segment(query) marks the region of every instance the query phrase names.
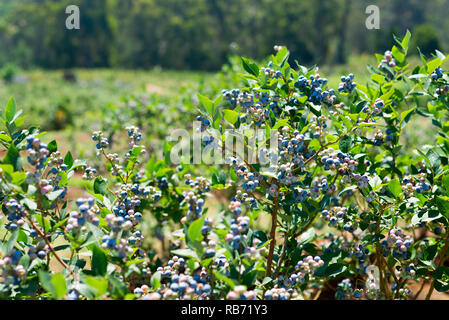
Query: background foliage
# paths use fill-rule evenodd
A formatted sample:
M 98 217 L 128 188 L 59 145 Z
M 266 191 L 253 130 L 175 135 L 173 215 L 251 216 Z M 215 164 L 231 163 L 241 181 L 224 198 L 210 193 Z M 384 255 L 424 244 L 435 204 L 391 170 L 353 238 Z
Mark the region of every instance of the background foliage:
M 47 68 L 102 67 L 148 68 L 153 66 L 174 69 L 218 70 L 226 60 L 227 55 L 234 52 L 257 59 L 263 59 L 271 52 L 273 45 L 285 45 L 290 48 L 292 55 L 304 64 L 317 63 L 344 63 L 349 55 L 390 49 L 393 43 L 392 33 L 401 34 L 408 28 L 416 35 L 411 52 L 419 45 L 427 55 L 437 48 L 447 50 L 448 36 L 447 32 L 449 8 L 447 0 L 380 0 L 376 1 L 362 0 L 229 0 L 225 1 L 211 0 L 92 0 L 3 0 L 0 6 L 0 40 L 2 44 L 0 55 L 0 66 L 10 61 L 23 67 L 37 66 Z M 65 28 L 65 7 L 70 4 L 80 5 L 82 29 L 69 32 Z M 381 30 L 369 30 L 365 29 L 366 7 L 373 4 L 380 6 Z

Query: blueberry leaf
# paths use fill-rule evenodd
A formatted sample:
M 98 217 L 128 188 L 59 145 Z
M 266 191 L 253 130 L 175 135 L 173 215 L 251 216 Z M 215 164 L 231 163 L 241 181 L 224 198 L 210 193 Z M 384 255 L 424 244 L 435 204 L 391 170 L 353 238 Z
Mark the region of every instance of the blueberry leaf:
M 349 136 L 344 136 L 339 142 L 339 147 L 342 152 L 347 153 L 351 149 L 352 145 L 353 142 L 351 137 Z
M 104 276 L 106 274 L 107 268 L 107 259 L 106 255 L 103 250 L 98 247 L 98 246 L 94 245 L 92 251 L 92 270 L 96 275 L 100 275 Z
M 100 176 L 96 178 L 94 182 L 94 190 L 95 194 L 99 194 L 104 195 L 106 194 L 107 186 L 107 180 L 104 179 Z
M 396 179 L 394 179 L 389 182 L 388 187 L 391 192 L 395 198 L 400 198 L 400 197 L 402 194 L 402 188 L 400 182 Z
M 64 159 L 64 164 L 67 165 L 68 169 L 69 169 L 73 166 L 74 162 L 74 161 L 73 157 L 70 151 L 68 151 Z
M 204 224 L 205 217 L 204 214 L 201 218 L 191 223 L 191 224 L 188 228 L 188 235 L 191 241 L 199 242 L 200 241 L 203 239 L 203 234 L 202 236 L 201 230 Z
M 16 112 L 16 102 L 13 96 L 9 100 L 5 109 L 5 118 L 7 122 L 11 122 L 13 119 Z

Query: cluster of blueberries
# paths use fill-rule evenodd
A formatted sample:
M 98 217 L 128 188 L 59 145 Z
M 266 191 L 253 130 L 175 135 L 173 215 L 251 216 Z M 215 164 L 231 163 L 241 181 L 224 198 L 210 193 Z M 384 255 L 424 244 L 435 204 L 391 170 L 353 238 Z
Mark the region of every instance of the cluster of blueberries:
M 66 164 L 64 164 L 64 160 L 60 154 L 60 152 L 58 151 L 57 151 L 50 153 L 49 166 L 54 166 L 50 169 L 49 173 L 55 175 L 62 171 L 66 172 L 68 168 Z
M 97 173 L 97 170 L 94 168 L 86 166 L 88 165 L 83 165 L 84 172 L 82 178 L 85 180 L 90 180 L 94 179 Z
M 75 210 L 71 212 L 65 228 L 66 231 L 76 233 L 79 231 L 85 232 L 87 229 L 86 223 L 91 223 L 96 226 L 98 226 L 100 221 L 99 217 L 100 215 L 100 209 L 95 204 L 95 198 L 79 198 L 75 201 L 78 209 L 76 212 Z
M 418 174 L 418 178 L 416 182 L 415 178 L 411 176 L 406 176 L 402 179 L 401 184 L 402 182 L 402 189 L 406 194 L 410 196 L 414 194 L 415 193 L 420 194 L 424 192 L 428 191 L 431 189 L 431 185 L 427 182 L 426 183 L 427 178 L 427 174 L 423 172 L 422 172 Z
M 356 87 L 356 82 L 352 81 L 354 80 L 354 76 L 351 72 L 347 77 L 343 76 L 341 78 L 341 82 L 339 85 L 339 89 L 338 87 L 339 92 L 351 93 Z
M 210 278 L 206 270 L 204 267 L 191 275 L 190 276 L 191 270 L 185 266 L 185 262 L 183 258 L 176 256 L 174 256 L 165 267 L 158 267 L 157 272 L 161 273 L 161 285 L 157 290 L 150 292 L 149 288 L 145 285 L 134 290 L 134 293 L 143 300 L 158 300 L 162 299 L 167 300 L 173 300 L 177 299 L 186 300 L 204 300 L 209 298 L 211 291 Z
M 101 240 L 102 242 L 101 246 L 106 249 L 106 248 L 112 250 L 116 252 L 119 258 L 126 259 L 128 255 L 133 253 L 134 248 L 141 244 L 143 237 L 140 230 L 134 230 L 137 223 L 136 220 L 132 220 L 129 217 L 129 220 L 125 220 L 125 218 L 111 214 L 106 214 L 105 219 L 111 234 L 103 236 Z M 138 253 L 144 254 L 143 253 L 139 251 Z
M 328 170 L 337 171 L 339 175 L 344 175 L 353 176 L 354 171 L 357 169 L 358 161 L 351 159 L 350 155 L 344 153 L 339 150 L 333 151 L 335 150 L 331 147 L 323 150 L 321 160 L 324 170 Z
M 353 288 L 353 286 L 350 280 L 351 279 L 343 279 L 342 281 L 338 283 L 337 288 L 336 294 L 335 295 L 337 300 L 352 299 L 358 299 L 362 298 L 363 294 L 363 290 L 361 289 Z
M 334 89 L 325 90 L 328 82 L 327 78 L 322 78 L 318 73 L 310 76 L 309 80 L 304 76 L 299 76 L 298 81 L 295 82 L 294 86 L 304 93 L 309 95 L 309 101 L 315 104 L 320 105 L 323 103 L 330 107 L 334 105 L 337 99 Z
M 339 223 L 345 222 L 344 221 L 344 219 L 347 214 L 347 208 L 345 207 L 333 207 L 328 210 L 322 210 L 321 213 L 322 218 L 329 223 L 329 226 L 335 226 Z M 345 223 L 345 230 L 348 231 L 353 231 L 351 227 L 351 225 L 346 225 Z
M 92 136 L 92 140 L 96 142 L 96 149 L 99 151 L 103 149 L 105 149 L 109 147 L 109 140 L 105 137 L 103 136 L 103 132 L 101 131 L 95 131 Z
M 4 210 L 3 212 L 7 217 L 8 222 L 4 225 L 4 226 L 7 230 L 14 231 L 25 224 L 25 222 L 26 210 L 24 206 L 15 199 L 12 198 L 4 202 L 3 204 L 6 209 L 6 213 Z
M 449 86 L 447 82 L 446 81 L 442 81 L 443 77 L 443 71 L 441 67 L 437 67 L 432 73 L 431 76 L 432 80 L 437 83 L 436 94 L 438 96 L 444 96 L 448 94 L 449 90 Z
M 225 237 L 225 240 L 229 242 L 232 248 L 236 250 L 240 248 L 240 245 L 242 241 L 242 236 L 245 237 L 245 234 L 249 227 L 249 217 L 245 216 L 240 216 L 242 212 L 241 205 L 241 201 L 235 200 L 237 201 L 231 201 L 229 207 L 234 216 L 234 217 L 231 221 L 230 229 L 232 233 L 228 233 Z
M 313 181 L 311 186 L 310 193 L 313 198 L 316 198 L 320 196 L 320 194 L 332 194 L 337 188 L 335 184 L 336 183 L 328 183 L 328 179 L 324 176 L 320 176 L 322 177 L 315 177 Z
M 356 258 L 357 262 L 357 271 L 361 273 L 361 274 L 365 274 L 366 273 L 367 265 L 369 261 L 368 258 L 370 254 L 370 252 L 368 248 L 359 243 L 360 244 L 354 244 L 354 245 L 349 252 L 349 255 Z
M 233 201 L 240 201 L 240 203 L 247 203 L 251 209 L 255 209 L 258 208 L 257 200 L 253 197 L 248 195 L 249 194 L 245 192 L 241 193 L 243 192 L 241 190 L 237 190 L 235 196 L 230 198 L 231 202 Z M 236 207 L 236 212 L 234 212 L 234 214 L 239 215 L 238 210 Z
M 382 113 L 382 109 L 385 107 L 385 103 L 382 99 L 378 98 L 379 99 L 376 99 L 371 109 L 369 105 L 366 105 L 361 111 L 368 114 L 369 112 L 371 116 L 373 116 L 378 115 Z M 375 119 L 371 119 L 371 121 L 375 122 Z
M 404 235 L 401 229 L 396 228 L 389 231 L 385 240 L 381 241 L 381 245 L 383 250 L 383 255 L 386 257 L 392 254 L 394 258 L 403 259 L 407 259 L 408 255 L 407 256 L 408 251 L 411 247 L 413 245 L 414 241 L 413 237 L 409 235 Z
M 431 77 L 433 81 L 436 81 L 442 78 L 443 76 L 443 71 L 441 67 L 438 67 L 432 72 Z
M 185 184 L 189 186 L 194 192 L 199 194 L 200 195 L 204 194 L 210 191 L 210 185 L 209 181 L 205 178 L 201 176 L 197 176 L 193 180 L 191 174 L 185 174 L 184 176 L 185 180 Z
M 63 200 L 67 194 L 67 187 L 65 187 L 59 186 L 60 180 L 63 178 L 59 175 L 51 176 L 49 180 L 45 179 L 41 179 L 38 183 L 38 186 L 40 191 L 43 195 L 60 190 L 60 192 L 56 199 L 52 200 L 51 208 L 55 208 L 57 200 Z
M 326 117 L 324 115 L 318 116 L 312 115 L 309 121 L 313 126 L 313 130 L 312 135 L 313 138 L 318 139 L 322 136 L 324 135 L 325 131 L 324 131 L 327 127 L 326 121 Z
M 185 191 L 183 192 L 184 198 L 183 202 L 187 204 L 188 211 L 186 215 L 182 218 L 181 222 L 184 223 L 189 223 L 194 221 L 198 219 L 202 216 L 202 214 L 204 207 L 204 199 L 195 194 L 193 191 Z
M 196 120 L 200 122 L 201 122 L 201 124 L 200 131 L 203 132 L 210 126 L 210 122 L 208 118 L 204 116 L 197 116 Z
M 279 154 L 280 160 L 286 163 L 291 163 L 297 168 L 302 168 L 305 163 L 305 157 L 304 152 L 306 152 L 305 138 L 304 134 L 301 134 L 297 129 L 292 133 L 290 132 L 290 128 L 286 126 L 282 128 L 281 133 L 278 137 L 278 142 Z
M 39 138 L 37 138 L 33 135 L 31 135 L 26 138 L 27 143 L 26 148 L 28 155 L 27 159 L 29 163 L 33 166 L 35 166 L 37 170 L 44 168 L 45 163 L 50 153 L 47 144 L 41 142 Z
M 211 135 L 205 135 L 202 137 L 202 141 L 206 147 L 210 145 L 217 149 L 218 145 L 216 142 L 214 144 L 215 138 Z
M 242 285 L 238 285 L 240 286 L 235 286 L 233 290 L 229 291 L 226 297 L 229 300 L 256 300 L 257 298 L 257 294 L 255 290 L 247 290 L 247 288 Z
M 378 66 L 379 69 L 385 72 L 387 72 L 389 78 L 392 79 L 393 79 L 394 75 L 390 70 L 395 68 L 396 67 L 396 63 L 393 57 L 393 55 L 391 51 L 387 50 L 388 51 L 385 51 L 383 59 L 380 62 Z
M 273 78 L 278 79 L 282 77 L 282 72 L 273 68 L 273 64 L 271 61 L 268 63 L 268 67 L 263 67 L 262 66 L 261 71 L 264 72 L 267 77 L 269 77 Z
M 235 157 L 229 157 L 224 160 L 232 167 L 238 178 L 242 180 L 242 186 L 241 184 L 243 190 L 250 193 L 255 192 L 260 183 L 261 180 L 263 180 L 263 176 L 257 173 L 251 172 L 245 163 L 239 161 L 239 159 Z
M 407 264 L 409 265 L 401 266 L 400 265 L 399 269 L 395 269 L 396 276 L 398 277 L 411 279 L 415 279 L 416 274 L 415 267 L 413 264 Z
M 289 300 L 298 298 L 299 295 L 297 291 L 291 288 L 289 289 L 284 288 L 286 287 L 276 287 L 271 289 L 270 289 L 265 292 L 264 297 L 267 300 Z
M 123 177 L 125 174 L 125 172 L 122 165 L 119 165 L 120 161 L 119 155 L 116 153 L 108 153 L 107 155 L 106 153 L 106 158 L 112 165 L 110 169 L 109 168 L 111 175 L 119 177 Z M 98 156 L 101 156 L 99 155 L 101 154 L 97 153 Z
M 38 240 L 37 244 L 29 246 L 28 250 L 28 254 L 31 260 L 33 260 L 37 258 L 41 259 L 45 259 L 46 258 L 49 251 L 49 247 L 48 246 L 45 242 L 44 240 Z
M 293 188 L 293 192 L 292 194 L 294 199 L 299 203 L 306 201 L 311 195 L 311 192 L 307 190 L 300 187 L 295 187 Z
M 228 101 L 230 105 L 234 108 L 237 106 L 238 102 L 238 97 L 240 93 L 240 89 L 233 89 L 231 90 L 222 90 L 222 96 Z
M 2 258 L 0 258 L 0 283 L 6 286 L 13 286 L 18 285 L 25 280 L 26 276 L 26 270 L 23 265 L 19 263 L 22 257 L 22 253 L 18 250 L 13 248 L 9 253 Z
M 142 135 L 139 129 L 140 128 L 138 128 L 134 126 L 129 126 L 125 128 L 127 132 L 128 136 L 130 140 L 129 145 L 131 149 L 135 146 L 139 146 L 139 142 L 141 141 Z
M 301 283 L 312 277 L 317 269 L 324 266 L 324 262 L 320 256 L 307 256 L 301 260 L 296 264 L 295 269 L 296 273 L 294 273 L 290 276 L 288 284 L 293 285 L 297 283 Z

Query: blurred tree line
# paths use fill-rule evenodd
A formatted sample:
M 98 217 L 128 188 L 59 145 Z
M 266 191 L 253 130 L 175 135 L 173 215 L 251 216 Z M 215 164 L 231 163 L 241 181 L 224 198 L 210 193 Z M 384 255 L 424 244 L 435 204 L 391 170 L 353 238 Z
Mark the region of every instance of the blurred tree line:
M 52 68 L 95 67 L 146 68 L 157 66 L 174 69 L 216 70 L 220 68 L 229 54 L 235 53 L 261 59 L 271 53 L 275 44 L 288 45 L 293 57 L 303 64 L 320 63 L 344 63 L 350 54 L 381 52 L 390 47 L 393 41 L 392 33 L 402 36 L 408 27 L 414 35 L 414 47 L 419 46 L 425 54 L 432 53 L 435 49 L 448 50 L 449 35 L 446 31 L 449 26 L 449 0 L 286 0 L 0 0 L 0 64 L 13 63 L 25 68 L 33 67 Z M 67 30 L 65 26 L 66 15 L 65 7 L 74 3 L 80 7 L 80 30 Z M 366 7 L 373 4 L 380 8 L 380 30 L 369 30 L 365 27 Z

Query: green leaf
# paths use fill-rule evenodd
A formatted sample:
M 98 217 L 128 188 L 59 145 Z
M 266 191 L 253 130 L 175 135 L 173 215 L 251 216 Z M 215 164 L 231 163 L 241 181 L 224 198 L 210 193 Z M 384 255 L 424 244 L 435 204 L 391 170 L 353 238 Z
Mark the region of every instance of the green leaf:
M 331 278 L 336 277 L 342 273 L 346 271 L 347 267 L 342 263 L 336 263 L 328 265 L 325 271 L 325 274 L 326 276 Z
M 64 276 L 60 273 L 56 273 L 51 280 L 51 284 L 52 283 L 55 290 L 54 291 L 56 299 L 60 300 L 61 299 L 67 294 L 67 289 L 66 282 Z
M 435 288 L 438 292 L 445 292 L 449 290 L 449 267 L 443 266 L 441 266 L 436 269 L 432 274 L 432 276 L 435 280 L 434 284 Z
M 444 188 L 445 186 L 446 192 L 448 192 L 449 194 L 449 175 L 446 175 L 442 177 L 442 181 Z
M 238 113 L 236 111 L 230 110 L 226 109 L 228 110 L 223 110 L 224 118 L 226 121 L 233 125 L 235 124 L 238 118 Z
M 262 282 L 262 286 L 264 286 L 269 283 L 273 281 L 274 280 L 270 277 L 265 277 L 263 281 Z
M 433 60 L 429 62 L 427 62 L 427 71 L 428 73 L 432 73 L 437 67 L 442 66 L 440 65 L 444 62 L 438 57 Z
M 107 186 L 107 180 L 100 176 L 99 176 L 95 179 L 94 184 L 94 186 L 93 186 L 95 194 L 99 194 L 104 195 L 106 194 Z
M 100 275 L 104 276 L 106 274 L 107 268 L 107 259 L 106 255 L 103 250 L 98 247 L 98 246 L 94 245 L 92 251 L 92 269 L 96 275 Z
M 28 237 L 26 233 L 21 229 L 19 229 L 18 236 L 16 241 L 19 242 L 27 243 L 28 241 Z
M 405 52 L 409 51 L 408 50 L 410 40 L 411 36 L 411 34 L 409 30 L 407 28 L 406 34 L 403 39 L 401 43 L 401 45 Z
M 195 251 L 194 251 L 190 249 L 186 248 L 187 249 L 177 249 L 172 251 L 171 250 L 172 254 L 184 257 L 190 258 L 194 258 L 194 259 L 198 260 L 198 256 Z
M 410 120 L 411 116 L 416 109 L 416 107 L 412 107 L 414 108 L 404 111 L 400 114 L 401 116 L 402 121 L 400 121 L 406 123 Z
M 251 287 L 255 282 L 257 278 L 257 270 L 253 269 L 253 270 L 245 272 L 242 277 L 242 283 L 247 287 Z
M 11 142 L 12 140 L 8 135 L 4 134 L 0 134 L 0 140 L 7 142 Z
M 404 53 L 402 53 L 398 47 L 394 46 L 393 45 L 392 52 L 393 56 L 398 62 L 402 64 L 404 61 L 405 57 Z
M 25 172 L 13 172 L 11 175 L 12 178 L 11 183 L 16 185 L 20 185 L 26 180 L 27 176 Z
M 192 223 L 190 225 L 188 228 L 188 235 L 190 240 L 197 242 L 201 241 L 203 238 L 203 234 L 202 236 L 201 230 L 204 224 L 205 216 L 204 214 L 203 216 Z
M 203 95 L 199 94 L 198 93 L 198 97 L 200 101 L 203 105 L 209 114 L 209 115 L 213 115 L 214 107 L 214 103 L 207 97 Z
M 95 293 L 96 296 L 99 297 L 103 296 L 107 291 L 108 287 L 108 281 L 105 279 L 101 279 L 96 277 L 90 276 L 86 278 L 84 282 L 91 288 L 92 288 Z
M 3 164 L 9 164 L 13 165 L 15 171 L 20 171 L 22 166 L 22 161 L 19 152 L 15 146 L 16 145 L 11 144 L 5 157 L 3 161 Z
M 353 142 L 351 137 L 347 135 L 348 136 L 343 137 L 339 142 L 339 147 L 342 152 L 347 153 L 351 149 Z
M 270 122 L 270 126 L 273 127 L 275 126 L 276 122 L 276 118 L 272 110 L 270 110 L 269 114 Z
M 57 151 L 57 142 L 54 140 L 53 140 L 47 145 L 48 151 L 49 149 L 50 154 Z
M 345 192 L 355 190 L 359 187 L 356 186 L 350 186 L 346 188 L 341 191 L 340 192 L 338 195 L 339 196 L 343 195 Z
M 232 289 L 234 289 L 235 284 L 234 283 L 230 278 L 217 271 L 213 271 L 213 273 L 217 279 L 222 281 L 228 286 Z
M 440 156 L 434 151 L 435 150 L 429 149 L 426 155 L 427 159 L 428 159 L 432 166 L 433 171 L 437 171 L 441 164 L 441 161 Z
M 36 213 L 35 218 L 44 231 L 45 232 L 51 229 L 51 225 L 48 219 L 45 218 L 45 216 L 39 214 L 38 216 Z
M 5 118 L 7 122 L 11 122 L 13 119 L 16 113 L 16 102 L 14 98 L 15 97 L 11 97 L 8 102 L 5 109 Z
M 259 74 L 259 68 L 255 63 L 244 57 L 241 57 L 243 67 L 248 73 L 253 75 L 257 77 Z
M 64 189 L 58 189 L 60 190 L 53 191 L 49 193 L 46 195 L 49 200 L 52 201 L 53 201 L 61 195 L 64 191 Z
M 64 159 L 64 164 L 66 164 L 69 170 L 73 165 L 74 163 L 74 161 L 73 157 L 70 151 L 68 151 Z
M 381 83 L 385 82 L 385 78 L 383 76 L 376 73 L 372 73 L 374 74 L 371 74 L 371 79 L 379 84 L 383 84 Z
M 17 241 L 18 235 L 19 234 L 18 230 L 15 230 L 11 235 L 6 243 L 6 244 L 3 251 L 4 251 L 5 256 L 6 254 L 7 256 L 14 247 Z
M 437 196 L 435 200 L 437 206 L 441 214 L 448 219 L 449 219 L 449 197 L 445 196 Z
M 158 271 L 154 273 L 151 278 L 150 283 L 153 289 L 156 290 L 161 286 L 161 273 Z
M 304 244 L 309 242 L 313 239 L 315 235 L 315 231 L 314 228 L 311 228 L 309 229 L 301 235 L 300 240 L 299 238 L 298 244 Z
M 388 183 L 388 187 L 391 192 L 395 198 L 400 198 L 402 194 L 402 188 L 401 184 L 397 179 L 393 179 Z
M 53 283 L 52 282 L 52 278 L 50 274 L 42 270 L 40 270 L 38 274 L 41 286 L 48 292 L 53 296 L 51 297 L 57 298 L 56 290 Z

